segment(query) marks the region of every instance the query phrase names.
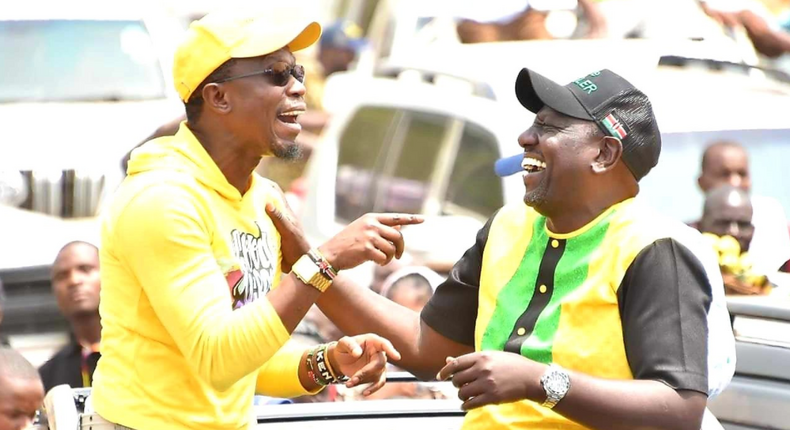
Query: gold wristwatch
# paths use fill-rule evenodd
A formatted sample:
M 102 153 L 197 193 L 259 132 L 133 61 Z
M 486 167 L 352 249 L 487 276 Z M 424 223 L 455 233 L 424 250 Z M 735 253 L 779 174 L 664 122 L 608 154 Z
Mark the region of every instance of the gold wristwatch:
M 298 279 L 307 284 L 312 286 L 322 293 L 326 291 L 332 284 L 332 280 L 322 272 L 321 268 L 318 263 L 313 260 L 308 254 L 305 254 L 300 257 L 292 267 L 292 272 Z

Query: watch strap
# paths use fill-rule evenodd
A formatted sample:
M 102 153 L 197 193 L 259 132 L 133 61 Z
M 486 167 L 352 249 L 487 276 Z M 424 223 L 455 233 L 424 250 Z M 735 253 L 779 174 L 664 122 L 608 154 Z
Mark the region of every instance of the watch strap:
M 546 395 L 546 399 L 542 404 L 542 406 L 552 409 L 561 401 L 570 389 L 570 376 L 566 370 L 557 365 L 552 363 L 541 378 L 541 385 Z M 559 377 L 565 381 L 565 385 L 564 390 L 560 392 L 556 392 L 548 386 L 554 378 Z
M 292 272 L 300 281 L 313 287 L 322 293 L 328 289 L 331 286 L 332 280 L 327 277 L 321 272 L 320 267 L 307 253 L 299 258 L 292 268 Z

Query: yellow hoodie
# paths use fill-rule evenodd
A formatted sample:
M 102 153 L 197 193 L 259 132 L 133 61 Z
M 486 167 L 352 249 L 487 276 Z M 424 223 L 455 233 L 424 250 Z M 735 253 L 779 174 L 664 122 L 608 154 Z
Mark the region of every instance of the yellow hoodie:
M 135 150 L 129 164 L 128 175 L 105 214 L 102 227 L 101 278 L 102 356 L 94 376 L 93 403 L 98 414 L 110 421 L 140 430 L 177 429 L 242 429 L 251 426 L 253 392 L 286 398 L 307 393 L 298 380 L 298 365 L 304 349 L 287 342 L 290 336 L 265 295 L 278 284 L 281 274 L 280 236 L 265 211 L 266 201 L 282 207 L 281 195 L 269 181 L 253 173 L 249 190 L 243 195 L 230 184 L 184 122 L 175 136 L 156 139 Z

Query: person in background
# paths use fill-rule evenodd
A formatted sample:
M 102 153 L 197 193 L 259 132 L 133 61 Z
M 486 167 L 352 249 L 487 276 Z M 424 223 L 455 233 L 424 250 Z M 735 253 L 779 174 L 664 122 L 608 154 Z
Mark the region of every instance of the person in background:
M 527 40 L 546 40 L 554 37 L 547 27 L 547 18 L 549 13 L 554 6 L 551 1 L 523 0 L 499 0 L 495 2 L 469 2 L 456 13 L 458 37 L 462 43 L 476 43 Z M 595 0 L 579 0 L 577 7 L 586 21 L 586 30 L 583 36 L 587 38 L 600 38 L 607 35 L 607 22 L 605 16 L 601 13 Z
M 430 299 L 436 289 L 444 280 L 442 277 L 427 267 L 417 266 L 410 266 L 401 269 L 391 274 L 385 281 L 382 286 L 381 295 L 395 302 L 416 312 L 420 312 Z
M 754 227 L 751 222 L 753 210 L 749 196 L 747 192 L 731 185 L 722 185 L 710 191 L 706 196 L 703 213 L 698 228 L 710 241 L 713 248 L 717 251 L 726 293 L 731 294 L 767 294 L 771 292 L 770 273 L 760 273 L 754 270 L 752 258 L 749 253 L 750 246 L 754 232 Z
M 780 18 L 772 16 L 766 6 L 760 2 L 744 0 L 698 0 L 703 11 L 726 29 L 743 29 L 757 52 L 769 58 L 776 58 L 790 51 L 790 33 Z
M 351 66 L 356 60 L 359 52 L 367 43 L 363 35 L 362 29 L 354 23 L 349 21 L 338 21 L 331 24 L 325 28 L 318 45 L 318 60 L 322 66 L 323 76 L 327 77 L 335 73 L 349 70 Z
M 381 293 L 385 282 L 390 275 L 406 267 L 412 266 L 414 263 L 414 257 L 409 252 L 404 252 L 403 256 L 400 259 L 392 261 L 386 265 L 381 266 L 377 265 L 373 267 L 373 277 L 369 286 L 370 289 L 380 295 Z
M 751 256 L 755 264 L 755 270 L 764 273 L 774 272 L 790 260 L 790 235 L 786 216 L 782 206 L 775 198 L 751 194 L 750 198 L 753 209 L 752 223 L 755 229 L 749 247 Z M 750 193 L 752 185 L 748 154 L 745 148 L 738 143 L 730 141 L 717 141 L 712 143 L 705 149 L 701 161 L 701 172 L 697 182 L 701 191 L 706 194 L 720 185 L 731 185 Z
M 38 411 L 41 407 L 44 399 L 44 388 L 38 372 L 20 353 L 8 347 L 0 347 L 0 430 L 20 430 L 27 429 L 35 419 Z
M 91 387 L 94 373 L 100 355 L 99 348 L 101 336 L 101 321 L 99 313 L 99 301 L 101 286 L 98 249 L 95 245 L 81 241 L 75 241 L 67 244 L 59 251 L 53 263 L 51 277 L 52 288 L 60 311 L 70 324 L 71 334 L 69 343 L 59 351 L 39 369 L 46 392 L 58 385 L 67 384 L 72 388 Z
M 721 237 L 727 235 L 731 236 L 738 242 L 740 253 L 748 252 L 754 233 L 754 227 L 752 223 L 753 209 L 748 193 L 742 189 L 729 185 L 721 185 L 708 192 L 706 196 L 702 217 L 699 223 L 699 230 L 703 233 L 711 233 Z

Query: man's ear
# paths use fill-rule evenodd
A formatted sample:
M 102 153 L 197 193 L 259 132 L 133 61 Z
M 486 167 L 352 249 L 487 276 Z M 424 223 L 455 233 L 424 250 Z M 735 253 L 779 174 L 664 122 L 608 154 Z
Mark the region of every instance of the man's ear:
M 705 176 L 702 172 L 697 180 L 698 185 L 701 191 L 704 193 L 706 192 L 708 188 L 708 184 Z
M 622 156 L 623 148 L 621 140 L 617 138 L 609 136 L 605 136 L 599 141 L 598 146 L 599 152 L 592 164 L 592 168 L 595 173 L 604 173 L 613 169 L 620 161 Z
M 213 111 L 219 114 L 225 114 L 231 111 L 231 104 L 228 97 L 228 94 L 221 85 L 214 83 L 210 83 L 205 85 L 202 91 L 202 95 L 204 100 L 204 107 Z

